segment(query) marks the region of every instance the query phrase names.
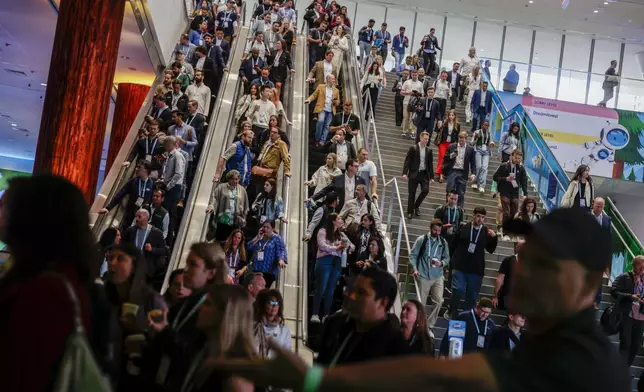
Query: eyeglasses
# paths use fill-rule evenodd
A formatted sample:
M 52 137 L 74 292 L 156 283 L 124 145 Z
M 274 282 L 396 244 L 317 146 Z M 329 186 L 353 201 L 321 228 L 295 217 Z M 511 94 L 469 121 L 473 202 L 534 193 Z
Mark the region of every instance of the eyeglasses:
M 279 302 L 276 300 L 270 300 L 269 302 L 268 300 L 268 305 L 271 306 L 279 306 Z

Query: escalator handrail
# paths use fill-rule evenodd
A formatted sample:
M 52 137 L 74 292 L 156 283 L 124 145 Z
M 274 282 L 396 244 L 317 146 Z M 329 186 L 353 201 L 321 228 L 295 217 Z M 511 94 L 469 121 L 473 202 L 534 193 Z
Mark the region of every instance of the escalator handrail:
M 168 282 L 171 272 L 180 267 L 182 260 L 183 262 L 186 247 L 193 243 L 194 237 L 189 238 L 188 234 L 194 212 L 196 208 L 201 208 L 206 209 L 207 205 L 203 205 L 202 201 L 198 201 L 198 191 L 204 181 L 211 183 L 211 178 L 206 178 L 205 168 L 209 159 L 218 159 L 219 155 L 215 158 L 209 155 L 213 141 L 217 132 L 215 128 L 220 119 L 222 107 L 226 103 L 225 94 L 227 85 L 231 81 L 235 80 L 235 87 L 234 98 L 236 98 L 239 80 L 238 73 L 239 65 L 233 67 L 227 72 L 220 85 L 219 95 L 212 111 L 202 150 L 202 155 L 196 169 L 192 188 L 189 195 L 184 212 L 183 218 L 179 228 L 162 288 L 162 294 L 167 287 Z M 245 38 L 244 33 L 247 33 L 248 28 L 240 28 L 238 31 L 238 37 L 233 42 L 231 49 L 231 57 L 235 57 L 237 61 L 241 61 L 241 54 L 238 49 L 242 48 L 240 42 L 245 42 Z M 207 231 L 207 220 L 200 231 L 201 234 L 199 240 L 205 239 L 204 227 Z M 234 110 L 229 111 L 228 121 L 230 122 L 234 116 Z M 231 61 L 231 65 L 236 63 Z

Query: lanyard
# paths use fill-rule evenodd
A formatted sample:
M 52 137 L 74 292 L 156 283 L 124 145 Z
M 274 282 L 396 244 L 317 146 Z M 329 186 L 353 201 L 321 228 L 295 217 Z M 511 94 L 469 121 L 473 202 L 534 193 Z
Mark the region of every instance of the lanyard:
M 481 333 L 478 323 L 478 322 L 475 316 L 474 310 L 472 308 L 471 312 L 474 323 L 475 326 L 477 330 L 477 334 L 480 335 Z M 488 327 L 488 320 L 485 321 L 485 326 L 483 336 L 486 336 Z
M 438 252 L 438 246 L 440 243 L 438 238 L 434 239 L 431 238 L 431 236 L 428 242 L 429 242 L 430 251 L 427 253 L 430 254 L 431 252 L 431 251 L 433 243 L 438 242 L 434 248 L 433 253 L 431 256 L 430 260 L 433 259 L 435 259 Z
M 138 244 L 139 244 L 139 238 L 140 230 L 137 229 L 136 238 L 136 242 L 137 246 L 139 249 L 143 249 L 144 244 L 149 234 L 150 230 L 151 229 L 149 225 L 148 226 L 146 229 L 143 239 L 140 243 L 140 247 Z
M 257 65 L 258 60 L 256 58 L 254 61 L 252 56 L 251 58 L 251 68 L 254 70 Z
M 481 144 L 487 146 L 489 142 L 490 138 L 490 133 L 485 131 L 481 130 Z
M 224 15 L 225 16 L 221 19 L 225 22 L 231 21 L 230 16 L 232 12 L 225 12 Z
M 181 322 L 179 324 L 179 320 L 184 311 L 187 304 L 187 300 L 184 304 L 175 318 L 173 323 L 172 328 L 175 332 L 179 330 L 187 321 L 199 308 L 206 300 L 207 294 L 204 294 Z
M 139 179 L 138 184 L 138 193 L 139 197 L 143 198 L 145 195 L 147 188 L 148 179 L 147 178 L 143 184 L 143 188 L 141 185 L 142 182 L 141 179 Z
M 149 145 L 149 140 L 150 139 L 146 138 L 146 155 L 150 155 L 151 153 L 155 151 L 156 143 L 157 145 L 158 140 L 159 139 L 155 138 L 153 144 L 152 142 L 152 147 L 150 150 Z
M 343 112 L 342 114 L 342 122 L 341 122 L 343 126 L 346 126 L 350 120 L 351 119 L 351 115 L 350 113 L 345 123 L 345 116 Z
M 347 336 L 338 349 L 338 350 L 329 365 L 329 368 L 333 368 L 336 364 L 340 358 L 341 355 L 353 335 L 354 331 L 351 331 Z M 352 351 L 350 349 L 349 353 Z
M 187 121 L 185 122 L 189 125 L 191 125 L 191 124 L 195 117 L 195 115 L 190 115 L 192 116 L 189 116 Z
M 477 243 L 478 241 L 479 236 L 483 227 L 484 226 L 479 227 L 476 237 L 473 242 L 473 233 L 474 227 L 472 224 L 471 228 L 470 239 L 470 243 Z
M 425 103 L 425 107 L 426 111 L 430 111 L 430 113 L 433 105 L 433 99 L 429 99 L 431 100 L 426 100 Z M 428 106 L 428 102 L 429 104 L 429 109 Z
M 233 259 L 233 253 L 230 253 L 229 256 L 229 260 L 228 262 L 229 268 L 236 268 L 238 264 L 239 254 L 239 248 L 238 248 L 235 250 L 234 257 Z
M 448 206 L 447 210 L 448 220 L 448 224 L 454 224 L 456 221 L 458 216 L 458 212 L 455 206 L 454 208 L 454 212 L 453 221 L 451 215 L 452 208 L 449 208 Z M 478 239 L 478 236 L 477 237 Z

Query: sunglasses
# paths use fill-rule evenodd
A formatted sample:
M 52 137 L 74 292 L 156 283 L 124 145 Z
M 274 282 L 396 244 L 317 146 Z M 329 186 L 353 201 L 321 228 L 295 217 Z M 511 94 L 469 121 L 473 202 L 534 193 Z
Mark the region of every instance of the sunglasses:
M 268 305 L 271 306 L 279 306 L 279 302 L 275 300 L 270 300 L 269 302 L 268 300 Z

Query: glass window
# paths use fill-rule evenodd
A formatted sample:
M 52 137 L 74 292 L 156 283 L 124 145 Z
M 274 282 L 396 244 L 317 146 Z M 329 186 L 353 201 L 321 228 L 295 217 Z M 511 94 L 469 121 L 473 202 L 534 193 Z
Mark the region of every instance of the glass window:
M 530 29 L 507 25 L 506 32 L 504 50 L 501 74 L 502 80 L 509 70 L 512 64 L 516 65 L 516 70 L 519 75 L 519 82 L 516 89 L 517 93 L 521 94 L 526 86 L 527 81 L 529 57 L 533 31 Z
M 410 48 L 411 46 L 411 36 L 415 12 L 413 11 L 400 9 L 388 8 L 386 21 L 388 25 L 388 30 L 393 38 L 396 34 L 399 34 L 399 28 L 403 25 L 406 29 L 405 34 L 410 38 Z M 389 52 L 385 63 L 387 71 L 393 68 L 395 63 L 394 58 L 391 54 L 392 45 L 389 45 Z
M 531 91 L 533 95 L 546 98 L 556 98 L 557 75 L 561 50 L 561 43 L 562 37 L 561 33 L 545 31 L 537 31 L 535 39 L 533 59 L 531 70 L 530 83 Z
M 472 43 L 473 25 L 473 20 L 464 19 L 450 16 L 447 19 L 447 27 L 446 27 L 442 61 L 447 64 L 451 64 L 454 62 L 458 61 L 467 55 Z
M 591 86 L 590 87 L 588 104 L 595 105 L 603 99 L 603 93 L 602 86 L 604 79 L 604 74 L 609 67 L 612 60 L 619 60 L 621 49 L 621 43 L 617 41 L 602 39 L 596 39 L 595 44 L 592 68 Z M 615 99 L 611 99 L 607 104 L 607 107 L 615 108 Z
M 503 25 L 479 21 L 477 24 L 475 39 L 475 45 L 477 49 L 478 56 L 483 60 L 490 61 L 489 69 L 492 83 L 497 87 L 499 84 L 499 61 L 503 31 Z
M 428 34 L 431 28 L 436 28 L 436 36 L 440 46 L 443 39 L 443 29 L 445 17 L 441 15 L 419 12 L 418 13 L 416 23 L 416 28 L 412 38 L 412 32 L 410 27 L 407 32 L 410 40 L 410 49 L 408 53 L 416 53 L 420 47 L 420 44 L 424 36 Z M 439 52 L 437 56 L 437 62 L 440 62 L 441 52 Z M 441 64 L 441 68 L 445 66 L 444 60 Z M 407 24 L 409 25 L 413 25 L 413 20 Z
M 623 78 L 621 81 L 619 93 L 619 100 L 617 106 L 620 109 L 638 111 L 644 111 L 644 81 L 641 80 L 644 73 L 644 45 L 638 44 L 626 44 L 625 49 L 622 67 L 622 74 Z
M 624 57 L 622 67 L 622 76 L 626 78 L 642 79 L 644 75 L 644 45 L 640 44 L 626 44 L 625 47 Z M 639 55 L 639 62 L 638 59 L 638 53 Z
M 592 37 L 584 35 L 566 34 L 562 66 L 562 70 L 558 95 L 558 99 L 578 103 L 585 103 L 586 87 Z

